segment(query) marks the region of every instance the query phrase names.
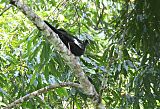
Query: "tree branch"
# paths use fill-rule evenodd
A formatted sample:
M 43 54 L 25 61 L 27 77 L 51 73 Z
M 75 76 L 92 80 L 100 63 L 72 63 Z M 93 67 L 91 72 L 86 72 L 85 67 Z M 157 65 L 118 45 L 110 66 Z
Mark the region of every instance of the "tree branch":
M 3 109 L 9 109 L 15 106 L 16 106 L 21 103 L 36 96 L 40 95 L 40 94 L 48 92 L 48 91 L 56 88 L 65 87 L 69 86 L 70 87 L 74 87 L 82 89 L 80 88 L 82 88 L 80 84 L 71 82 L 65 82 L 63 83 L 55 84 L 48 86 L 45 87 L 33 92 L 26 95 L 22 97 L 7 105 L 8 106 Z
M 79 80 L 79 81 L 82 86 L 83 93 L 84 93 L 90 97 L 92 98 L 93 104 L 97 107 L 103 107 L 99 105 L 101 105 L 101 101 L 98 94 L 95 89 L 93 85 L 90 82 L 83 71 L 79 62 L 79 58 L 73 55 L 67 48 L 60 39 L 57 34 L 56 34 L 45 24 L 43 20 L 30 9 L 27 5 L 23 4 L 18 0 L 10 0 L 10 3 L 14 5 L 18 8 L 26 15 L 28 19 L 32 21 L 37 27 L 39 29 L 44 33 L 48 41 L 54 46 L 55 50 L 56 50 L 61 53 L 62 57 L 66 57 L 64 59 L 65 61 L 71 68 L 75 74 L 75 75 Z M 103 108 L 98 108 L 101 109 Z
M 4 15 L 2 14 L 4 13 L 12 7 L 12 5 L 9 5 L 5 7 L 3 11 L 3 12 L 0 13 L 0 16 Z

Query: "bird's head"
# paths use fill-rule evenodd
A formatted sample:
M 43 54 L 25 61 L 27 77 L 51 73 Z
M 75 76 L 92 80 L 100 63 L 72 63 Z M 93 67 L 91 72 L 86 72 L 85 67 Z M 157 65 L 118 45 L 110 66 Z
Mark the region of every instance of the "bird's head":
M 86 40 L 84 41 L 83 42 L 83 46 L 85 47 L 90 43 L 88 42 L 90 41 Z

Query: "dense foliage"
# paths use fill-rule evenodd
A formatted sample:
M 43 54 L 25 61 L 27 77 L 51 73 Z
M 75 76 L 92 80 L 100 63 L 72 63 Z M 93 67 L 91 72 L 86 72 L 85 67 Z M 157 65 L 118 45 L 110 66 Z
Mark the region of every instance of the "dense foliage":
M 107 108 L 122 108 L 126 109 L 133 108 L 138 109 L 140 108 L 151 109 L 160 107 L 160 50 L 160 31 L 159 27 L 160 23 L 160 0 L 103 0 L 93 0 L 89 1 L 85 0 L 72 0 L 68 1 L 64 0 L 25 0 L 25 3 L 31 7 L 40 17 L 51 23 L 56 27 L 65 29 L 82 40 L 89 39 L 90 43 L 86 50 L 85 54 L 80 58 L 82 66 L 88 77 L 92 79 L 92 83 L 95 87 L 97 91 L 101 96 L 103 102 Z M 0 16 L 0 95 L 0 107 L 5 105 L 27 94 L 53 83 L 72 81 L 73 82 L 78 82 L 68 65 L 65 64 L 61 54 L 54 50 L 53 46 L 46 41 L 45 37 L 21 12 L 15 7 L 11 7 Z M 20 106 L 27 108 L 61 108 L 76 109 L 91 108 L 90 99 L 79 90 L 74 88 L 70 88 L 60 88 L 48 92 L 22 103 Z M 0 3 L 0 15 L 4 10 L 5 6 L 9 6 L 9 1 L 2 0 Z

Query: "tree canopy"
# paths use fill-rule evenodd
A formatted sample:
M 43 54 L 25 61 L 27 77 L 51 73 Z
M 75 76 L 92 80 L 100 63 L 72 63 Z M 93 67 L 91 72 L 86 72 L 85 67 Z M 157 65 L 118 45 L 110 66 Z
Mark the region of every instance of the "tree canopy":
M 158 0 L 68 0 L 27 0 L 23 1 L 19 1 L 25 4 L 42 19 L 47 21 L 57 28 L 62 28 L 71 34 L 82 40 L 89 40 L 89 43 L 83 56 L 76 58 L 78 59 L 80 68 L 85 73 L 84 80 L 88 80 L 89 85 L 93 84 L 95 91 L 100 98 L 100 102 L 107 108 L 113 109 L 117 108 L 126 109 L 152 109 L 160 108 L 160 28 L 160 1 Z M 48 40 L 47 35 L 42 32 L 42 29 L 36 27 L 35 23 L 29 19 L 26 14 L 15 6 L 11 5 L 10 0 L 1 0 L 0 3 L 0 107 L 5 107 L 9 104 L 19 99 L 24 97 L 24 101 L 15 108 L 31 108 L 35 109 L 39 108 L 52 109 L 91 109 L 95 107 L 92 97 L 84 93 L 83 87 L 86 83 L 86 81 L 83 84 L 83 79 L 73 72 L 79 69 L 74 70 L 71 66 L 72 63 L 68 62 L 70 55 L 67 61 L 62 52 L 57 50 L 58 46 L 53 43 L 49 43 L 53 40 Z M 36 91 L 41 93 L 37 95 Z M 27 14 L 34 15 L 29 13 Z

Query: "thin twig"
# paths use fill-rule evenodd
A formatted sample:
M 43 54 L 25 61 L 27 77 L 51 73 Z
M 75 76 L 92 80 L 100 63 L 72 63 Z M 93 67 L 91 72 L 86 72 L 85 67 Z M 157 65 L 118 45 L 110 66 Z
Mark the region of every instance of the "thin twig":
M 1 17 L 3 14 L 4 13 L 8 10 L 10 10 L 8 9 L 12 7 L 12 5 L 10 3 L 9 5 L 5 7 L 0 15 Z

